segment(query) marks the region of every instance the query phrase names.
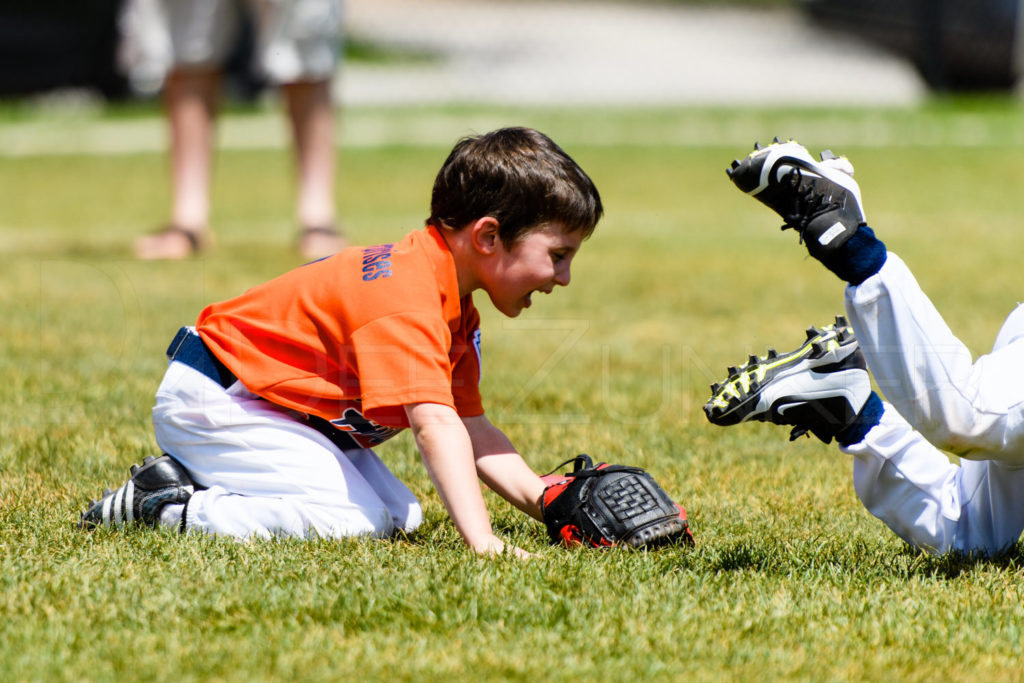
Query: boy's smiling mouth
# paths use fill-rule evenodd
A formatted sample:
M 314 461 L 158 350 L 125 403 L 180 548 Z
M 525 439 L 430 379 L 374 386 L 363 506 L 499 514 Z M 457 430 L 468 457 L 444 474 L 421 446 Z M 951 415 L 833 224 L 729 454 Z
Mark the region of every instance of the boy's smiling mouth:
M 529 308 L 532 304 L 532 296 L 537 293 L 550 294 L 553 290 L 553 288 L 549 289 L 537 289 L 533 290 L 527 294 L 524 298 L 524 308 Z

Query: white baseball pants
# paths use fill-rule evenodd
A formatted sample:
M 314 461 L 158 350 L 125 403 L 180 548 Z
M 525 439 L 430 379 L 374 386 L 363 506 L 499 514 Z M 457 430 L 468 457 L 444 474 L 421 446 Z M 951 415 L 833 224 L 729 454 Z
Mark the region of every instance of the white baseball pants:
M 244 538 L 277 536 L 310 537 L 388 536 L 398 529 L 413 531 L 422 522 L 422 510 L 415 496 L 369 448 L 342 452 L 326 437 L 294 417 L 292 412 L 253 395 L 238 381 L 226 390 L 201 373 L 179 362 L 171 362 L 158 390 L 153 411 L 154 430 L 159 447 L 182 463 L 201 490 L 197 490 L 187 505 L 185 528 Z
M 936 553 L 952 551 L 998 553 L 1016 542 L 1024 528 L 1024 306 L 1020 306 L 1008 316 L 990 353 L 974 361 L 968 349 L 952 333 L 904 263 L 891 252 L 880 272 L 846 291 L 846 310 L 876 382 L 888 401 L 881 421 L 862 442 L 842 449 L 855 456 L 853 477 L 856 492 L 867 509 L 911 545 Z M 962 461 L 956 466 L 940 448 L 961 455 Z

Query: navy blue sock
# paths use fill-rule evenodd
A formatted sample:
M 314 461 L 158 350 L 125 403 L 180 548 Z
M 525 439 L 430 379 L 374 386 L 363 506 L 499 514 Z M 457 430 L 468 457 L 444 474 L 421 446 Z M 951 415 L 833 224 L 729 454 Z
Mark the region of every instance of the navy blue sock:
M 862 225 L 837 251 L 828 261 L 823 261 L 824 265 L 841 279 L 853 285 L 859 285 L 865 280 L 879 271 L 886 261 L 887 251 L 884 243 L 876 238 L 872 229 L 866 225 Z
M 848 446 L 862 441 L 869 431 L 878 424 L 884 411 L 884 405 L 876 393 L 872 391 L 869 397 L 853 422 L 835 437 L 837 442 L 843 446 Z

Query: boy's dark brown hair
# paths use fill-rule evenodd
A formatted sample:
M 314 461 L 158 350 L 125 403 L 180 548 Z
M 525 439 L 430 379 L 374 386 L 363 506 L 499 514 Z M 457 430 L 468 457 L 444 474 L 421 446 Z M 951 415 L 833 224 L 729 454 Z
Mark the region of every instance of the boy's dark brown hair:
M 603 212 L 600 196 L 593 182 L 571 157 L 547 136 L 533 129 L 514 127 L 462 139 L 456 144 L 437 175 L 432 192 L 431 213 L 426 224 L 458 230 L 479 218 L 490 216 L 498 220 L 500 237 L 506 248 L 510 248 L 531 229 L 546 223 L 558 224 L 570 233 L 581 232 L 585 239 L 592 233 Z

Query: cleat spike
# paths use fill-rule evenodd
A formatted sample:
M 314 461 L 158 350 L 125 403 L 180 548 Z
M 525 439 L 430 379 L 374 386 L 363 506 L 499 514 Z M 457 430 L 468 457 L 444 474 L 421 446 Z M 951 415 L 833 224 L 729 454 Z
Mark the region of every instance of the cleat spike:
M 825 149 L 820 152 L 819 156 L 821 161 L 826 161 L 839 158 L 838 155 L 834 154 L 831 150 Z
M 773 141 L 773 143 L 777 144 L 781 144 L 781 142 L 778 136 L 774 136 Z
M 155 456 L 149 455 L 151 456 L 147 456 L 144 458 L 143 465 L 148 464 L 156 460 L 156 456 Z
M 760 360 L 756 355 L 750 353 L 748 360 L 748 365 L 752 367 L 756 366 Z
M 812 327 L 807 328 L 806 332 L 807 340 L 811 340 L 821 334 L 821 331 L 812 326 Z
M 130 468 L 130 476 L 134 476 L 137 471 L 141 467 L 138 465 L 132 465 Z
M 109 488 L 105 488 L 102 493 L 102 497 L 105 497 L 114 493 L 114 490 Z
M 796 427 L 791 431 L 789 439 L 791 442 L 803 436 L 808 434 L 810 430 L 804 427 Z
M 741 163 L 738 159 L 734 159 L 731 163 L 731 169 L 733 169 L 737 168 L 740 164 Z
M 757 151 L 761 150 L 762 148 L 759 142 L 755 142 L 754 145 L 754 150 Z
M 826 350 L 824 346 L 821 341 L 815 341 L 812 345 L 812 357 L 815 358 L 819 357 L 824 354 Z
M 735 366 L 728 366 L 727 371 L 730 378 L 731 379 L 739 375 L 739 369 Z
M 767 352 L 766 358 L 770 360 L 776 359 L 779 355 L 777 351 L 773 348 L 769 348 Z
M 711 384 L 711 390 L 713 394 L 717 394 L 721 388 L 721 384 L 717 382 L 715 382 Z
M 836 327 L 848 327 L 848 322 L 845 316 L 839 315 L 835 317 L 835 323 Z

